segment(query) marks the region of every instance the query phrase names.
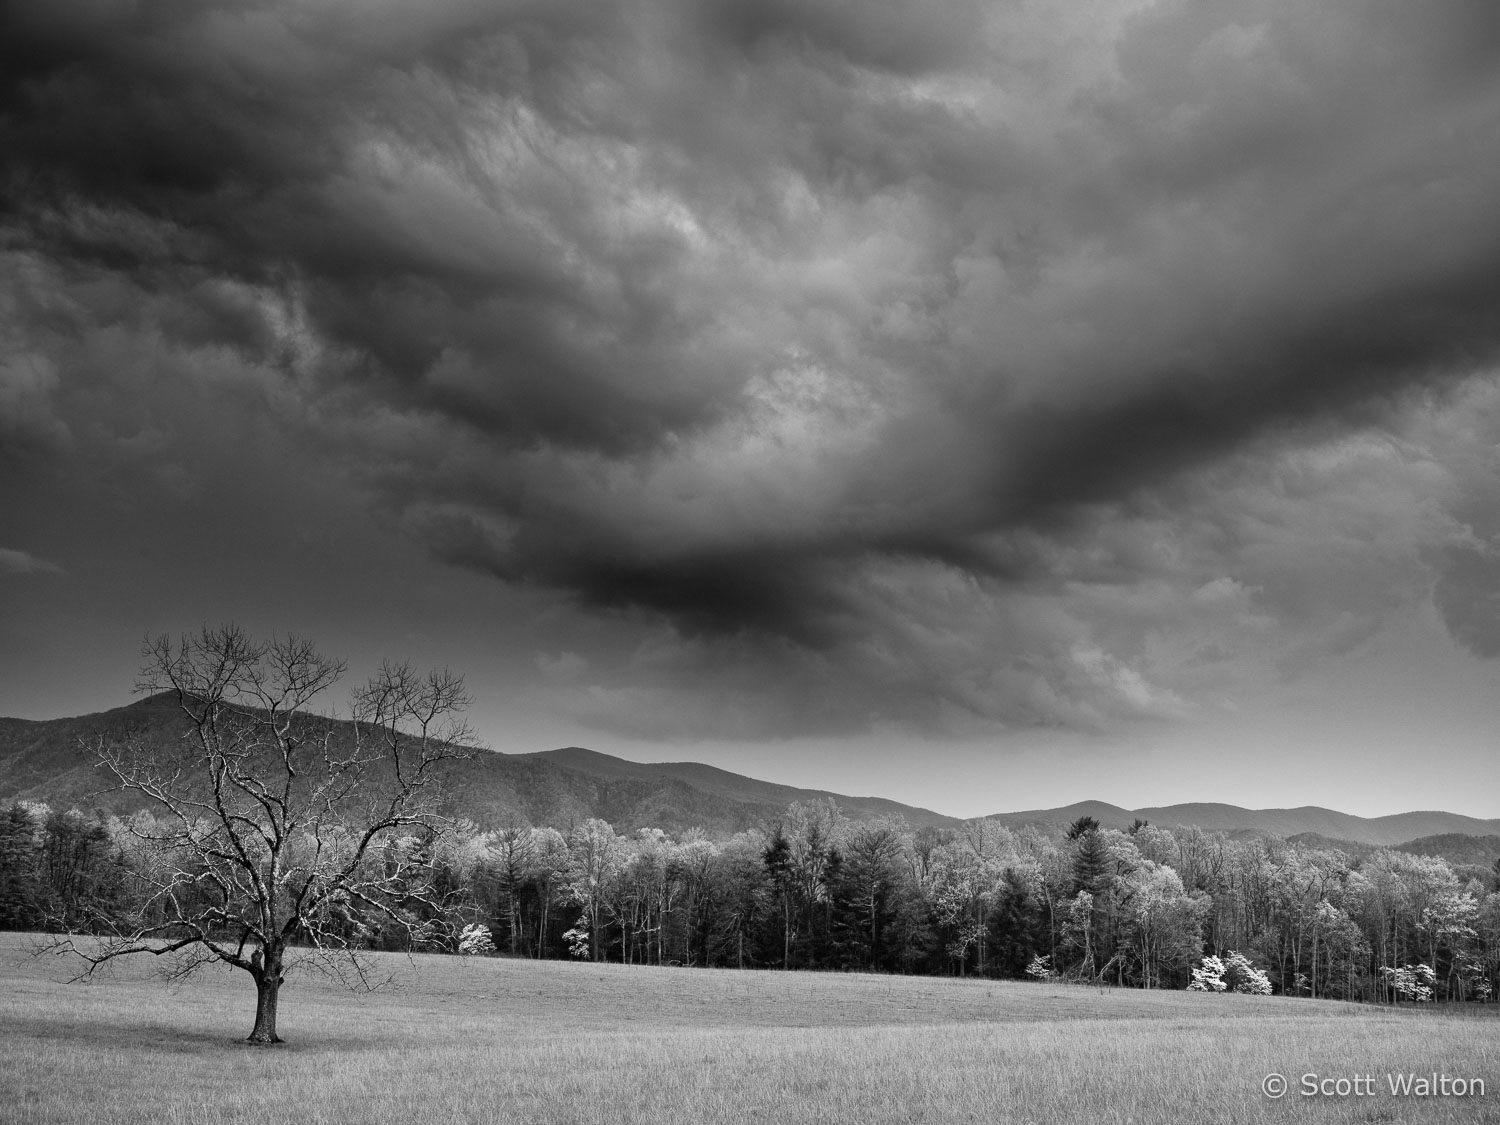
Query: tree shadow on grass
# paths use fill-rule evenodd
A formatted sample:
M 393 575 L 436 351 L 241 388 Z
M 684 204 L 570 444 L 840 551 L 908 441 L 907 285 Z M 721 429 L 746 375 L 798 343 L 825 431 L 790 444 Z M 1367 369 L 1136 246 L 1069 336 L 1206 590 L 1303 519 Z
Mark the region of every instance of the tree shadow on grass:
M 0 1034 L 13 1044 L 27 1041 L 50 1044 L 67 1043 L 93 1051 L 147 1052 L 177 1056 L 214 1055 L 229 1049 L 292 1055 L 334 1053 L 342 1055 L 387 1049 L 390 1041 L 380 1036 L 342 1033 L 297 1035 L 271 1046 L 248 1043 L 247 1032 L 218 1027 L 181 1027 L 156 1021 L 136 1024 L 121 1020 L 104 1023 L 50 1019 L 43 1017 L 10 1016 L 0 1020 Z

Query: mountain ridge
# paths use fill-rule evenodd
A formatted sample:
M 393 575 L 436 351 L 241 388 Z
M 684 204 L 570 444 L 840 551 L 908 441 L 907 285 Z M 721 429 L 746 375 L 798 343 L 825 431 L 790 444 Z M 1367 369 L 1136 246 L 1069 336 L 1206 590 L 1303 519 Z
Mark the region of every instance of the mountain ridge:
M 1435 810 L 1419 810 L 1368 818 L 1311 805 L 1255 810 L 1217 802 L 1194 802 L 1130 809 L 1093 800 L 1056 808 L 992 814 L 993 818 L 1007 824 L 1067 825 L 1081 815 L 1095 816 L 1103 827 L 1126 827 L 1137 818 L 1161 827 L 1198 827 L 1206 831 L 1256 831 L 1286 837 L 1309 834 L 1390 848 L 1420 838 L 1454 834 L 1470 836 L 1500 835 L 1500 819 L 1483 819 Z
M 520 821 L 566 827 L 593 816 L 608 820 L 620 831 L 655 826 L 675 833 L 694 827 L 729 833 L 776 820 L 793 801 L 835 800 L 845 814 L 857 819 L 898 814 L 914 826 L 956 827 L 961 820 L 877 796 L 864 798 L 761 781 L 700 763 L 638 763 L 577 746 L 521 754 L 479 750 L 467 759 L 450 763 L 444 812 L 488 827 Z M 0 718 L 0 801 L 37 800 L 65 808 L 76 803 L 115 812 L 148 804 L 136 795 L 110 791 L 109 780 L 80 749 L 79 740 L 143 732 L 162 741 L 185 734 L 188 726 L 170 695 L 162 694 L 106 711 L 49 720 Z
M 776 822 L 791 802 L 833 800 L 853 819 L 900 815 L 913 827 L 957 828 L 964 820 L 880 796 L 859 797 L 757 779 L 698 762 L 640 763 L 577 746 L 522 753 L 478 751 L 470 760 L 452 763 L 446 812 L 487 827 L 522 821 L 565 828 L 595 815 L 624 832 L 651 826 L 677 833 L 696 826 L 721 834 Z M 1444 836 L 1500 836 L 1500 819 L 1485 820 L 1432 809 L 1365 818 L 1317 806 L 1254 810 L 1217 802 L 1193 802 L 1131 810 L 1104 801 L 1083 801 L 1060 807 L 993 814 L 992 819 L 1012 827 L 1031 824 L 1060 830 L 1082 815 L 1093 816 L 1105 827 L 1125 828 L 1138 818 L 1159 826 L 1191 826 L 1234 834 L 1309 835 L 1379 847 L 1394 847 L 1414 840 Z M 0 801 L 39 800 L 61 807 L 82 803 L 114 811 L 142 804 L 108 788 L 109 778 L 94 767 L 79 747 L 80 738 L 115 737 L 133 729 L 164 739 L 184 733 L 187 725 L 170 696 L 157 695 L 103 712 L 49 720 L 0 718 Z

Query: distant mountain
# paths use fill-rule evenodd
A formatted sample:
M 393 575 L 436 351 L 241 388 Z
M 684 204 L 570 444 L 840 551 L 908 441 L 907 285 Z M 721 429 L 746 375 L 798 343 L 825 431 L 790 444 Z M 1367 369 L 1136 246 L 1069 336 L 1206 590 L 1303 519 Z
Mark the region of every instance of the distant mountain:
M 961 820 L 886 799 L 852 796 L 761 781 L 695 762 L 641 764 L 575 746 L 527 754 L 476 753 L 470 760 L 452 763 L 447 780 L 448 813 L 488 827 L 518 822 L 566 828 L 592 816 L 605 819 L 622 832 L 653 826 L 675 833 L 698 826 L 718 835 L 773 821 L 793 802 L 833 799 L 854 820 L 898 815 L 914 826 L 955 827 Z M 1092 816 L 1104 826 L 1126 828 L 1138 817 L 1158 826 L 1193 826 L 1238 837 L 1273 834 L 1330 847 L 1343 842 L 1444 855 L 1455 862 L 1480 863 L 1494 848 L 1489 844 L 1464 845 L 1462 839 L 1500 836 L 1500 820 L 1483 820 L 1442 812 L 1417 812 L 1367 819 L 1322 808 L 1249 810 L 1226 804 L 1196 803 L 1131 810 L 1103 802 L 1087 801 L 1060 808 L 999 814 L 994 818 L 1013 827 L 1029 823 L 1060 831 L 1080 816 Z M 170 696 L 160 695 L 103 713 L 45 721 L 0 719 L 0 802 L 22 799 L 42 800 L 55 807 L 96 807 L 117 811 L 145 804 L 134 795 L 106 791 L 111 781 L 80 748 L 80 741 L 134 731 L 164 742 L 186 733 L 186 722 Z
M 734 832 L 775 819 L 793 802 L 834 799 L 843 813 L 855 820 L 898 815 L 914 826 L 957 826 L 960 820 L 881 798 L 859 797 L 768 783 L 697 763 L 641 764 L 576 747 L 525 754 L 508 754 L 480 751 L 468 760 L 451 763 L 446 781 L 447 813 L 488 827 L 517 822 L 566 828 L 592 816 L 607 820 L 620 832 L 655 826 L 674 833 L 698 826 L 712 833 Z M 79 717 L 44 721 L 0 719 L 0 801 L 37 800 L 62 808 L 73 806 L 121 811 L 147 804 L 134 794 L 108 791 L 110 776 L 95 767 L 79 743 L 100 736 L 117 737 L 131 731 L 165 743 L 187 732 L 187 722 L 170 696 L 158 695 L 112 711 Z
M 184 718 L 167 697 L 157 696 L 111 711 L 77 717 L 40 721 L 0 718 L 0 800 L 33 799 L 64 808 L 74 804 L 115 809 L 129 805 L 129 800 L 118 794 L 100 793 L 111 784 L 109 775 L 95 766 L 80 744 L 100 737 L 115 738 L 134 730 L 148 730 L 164 740 L 179 735 L 186 729 Z
M 1476 866 L 1492 870 L 1500 857 L 1500 835 L 1490 835 L 1480 836 L 1449 833 L 1410 840 L 1397 846 L 1399 850 L 1415 854 L 1441 856 L 1456 865 Z
M 1405 852 L 1409 854 L 1441 858 L 1447 861 L 1462 883 L 1475 878 L 1486 887 L 1493 886 L 1497 877 L 1496 863 L 1500 860 L 1500 835 L 1479 836 L 1456 833 L 1447 833 L 1414 839 L 1393 846 L 1393 850 Z M 1378 849 L 1375 845 L 1348 840 L 1332 839 L 1313 833 L 1301 833 L 1287 838 L 1288 842 L 1322 850 L 1335 849 L 1343 852 L 1352 859 L 1362 860 Z
M 1335 841 L 1347 841 L 1390 848 L 1418 838 L 1450 834 L 1482 836 L 1500 833 L 1500 819 L 1486 820 L 1438 811 L 1411 812 L 1375 818 L 1364 818 L 1314 806 L 1285 809 L 1250 810 L 1228 804 L 1194 803 L 1129 810 L 1101 802 L 1085 801 L 1060 808 L 997 814 L 996 818 L 1009 825 L 1035 824 L 1040 826 L 1065 827 L 1082 815 L 1093 816 L 1104 827 L 1127 828 L 1137 817 L 1159 827 L 1196 826 L 1206 831 L 1275 835 L 1288 838 L 1309 833 Z

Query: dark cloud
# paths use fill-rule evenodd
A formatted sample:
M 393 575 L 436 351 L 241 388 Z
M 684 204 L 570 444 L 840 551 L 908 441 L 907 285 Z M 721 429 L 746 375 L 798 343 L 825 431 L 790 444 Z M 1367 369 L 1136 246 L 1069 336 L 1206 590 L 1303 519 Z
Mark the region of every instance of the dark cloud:
M 939 6 L 919 6 L 895 0 L 809 0 L 799 3 L 788 0 L 713 0 L 701 5 L 686 5 L 689 11 L 698 6 L 709 25 L 739 46 L 752 51 L 762 47 L 808 47 L 832 54 L 853 64 L 911 75 L 952 68 L 976 59 L 984 30 L 983 5 L 973 0 L 959 0 Z
M 845 723 L 867 714 L 870 690 L 914 713 L 1089 726 L 1189 707 L 1192 653 L 1234 652 L 1232 622 L 1314 622 L 1288 652 L 1352 645 L 1414 579 L 1407 562 L 1452 531 L 1441 517 L 1414 522 L 1346 596 L 1275 534 L 1310 542 L 1340 494 L 1331 483 L 1261 521 L 1235 520 L 1284 484 L 1273 467 L 1372 427 L 1399 432 L 1429 400 L 1492 366 L 1500 346 L 1500 86 L 1492 5 L 1364 3 L 1329 12 L 1278 0 L 1100 7 L 1085 14 L 968 3 L 583 3 L 62 3 L 0 7 L 0 251 L 37 281 L 6 291 L 0 439 L 10 463 L 135 457 L 174 489 L 192 491 L 195 466 L 168 454 L 182 425 L 167 379 L 240 403 L 262 425 L 315 447 L 383 513 L 444 559 L 507 581 L 562 591 L 580 606 L 668 621 L 688 662 L 661 661 L 661 692 L 698 666 L 759 668 L 732 688 L 745 701 L 786 692 L 784 643 L 828 661 L 821 682 Z M 1456 554 L 1441 595 L 1450 622 L 1480 597 L 1486 577 Z M 1449 498 L 1403 453 L 1395 493 L 1428 513 Z M 1344 502 L 1351 527 L 1374 528 L 1379 504 Z M 788 728 L 812 721 L 802 705 L 777 711 Z M 700 647 L 717 643 L 740 655 L 716 664 Z
M 1493 548 L 1483 549 L 1452 547 L 1444 553 L 1442 575 L 1435 592 L 1436 602 L 1451 635 L 1461 644 L 1477 655 L 1488 658 L 1500 657 L 1500 560 L 1495 557 Z
M 1494 434 L 1484 427 L 1475 443 L 1479 453 L 1459 463 L 1464 487 L 1453 510 L 1458 529 L 1448 542 L 1434 547 L 1434 602 L 1451 636 L 1472 653 L 1485 658 L 1500 658 L 1500 489 L 1495 488 Z

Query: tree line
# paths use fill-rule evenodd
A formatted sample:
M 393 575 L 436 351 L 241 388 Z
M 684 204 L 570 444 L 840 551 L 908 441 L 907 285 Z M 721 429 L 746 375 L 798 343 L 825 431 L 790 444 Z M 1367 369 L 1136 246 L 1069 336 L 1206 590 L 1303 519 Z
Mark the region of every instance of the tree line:
M 1188 988 L 1204 958 L 1236 953 L 1265 973 L 1277 994 L 1371 1001 L 1419 1000 L 1492 1001 L 1500 964 L 1500 870 L 1384 849 L 1359 857 L 1271 837 L 1239 840 L 1217 833 L 1139 823 L 1121 832 L 1082 818 L 1062 833 L 977 820 L 956 828 L 910 827 L 898 820 L 850 820 L 831 802 L 794 804 L 762 827 L 715 839 L 699 829 L 673 836 L 653 828 L 622 834 L 602 819 L 586 819 L 565 830 L 527 825 L 423 824 L 390 836 L 361 860 L 384 891 L 381 910 L 363 910 L 355 897 L 342 900 L 319 923 L 323 932 L 354 948 L 456 951 L 464 929 L 484 926 L 498 953 L 519 957 L 606 960 L 633 964 L 1067 978 L 1146 988 Z M 116 932 L 149 924 L 155 908 L 164 927 L 184 908 L 150 901 L 150 867 L 170 826 L 148 811 L 121 817 L 19 802 L 0 814 L 0 929 Z

